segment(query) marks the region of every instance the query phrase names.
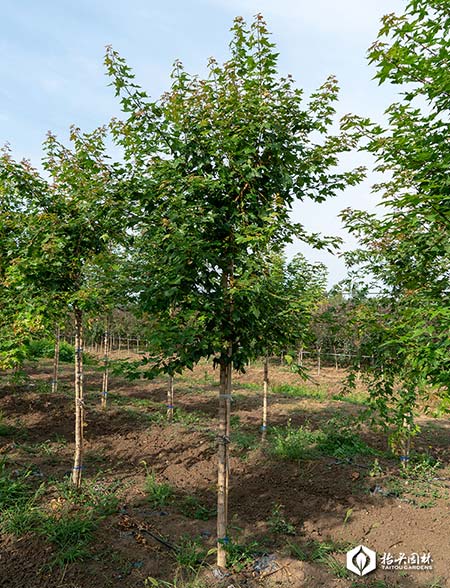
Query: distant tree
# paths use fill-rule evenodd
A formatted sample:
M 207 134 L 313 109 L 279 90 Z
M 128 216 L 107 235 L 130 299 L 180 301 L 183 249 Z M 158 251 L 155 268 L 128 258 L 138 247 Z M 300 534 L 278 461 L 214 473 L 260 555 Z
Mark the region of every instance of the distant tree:
M 266 274 L 263 278 L 259 298 L 261 306 L 266 308 L 260 320 L 260 330 L 254 333 L 258 348 L 265 349 L 264 360 L 263 404 L 262 430 L 264 439 L 267 425 L 267 411 L 269 376 L 269 355 L 278 354 L 284 351 L 294 351 L 305 344 L 309 332 L 311 320 L 315 309 L 324 296 L 326 283 L 327 271 L 324 265 L 320 263 L 309 263 L 302 254 L 297 254 L 289 262 L 281 255 L 270 256 Z M 290 364 L 294 361 L 294 357 L 285 355 Z

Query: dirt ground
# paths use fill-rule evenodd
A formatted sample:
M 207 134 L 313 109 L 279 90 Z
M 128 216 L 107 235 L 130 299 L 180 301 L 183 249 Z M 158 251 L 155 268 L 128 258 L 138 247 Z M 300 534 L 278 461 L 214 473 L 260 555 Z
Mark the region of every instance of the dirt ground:
M 224 577 L 216 577 L 213 553 L 192 579 L 167 546 L 153 538 L 162 536 L 169 545 L 177 545 L 186 537 L 196 538 L 207 550 L 215 545 L 216 446 L 218 374 L 205 364 L 175 379 L 175 403 L 180 416 L 170 425 L 163 418 L 166 393 L 166 380 L 128 382 L 120 377 L 111 377 L 108 409 L 100 409 L 101 367 L 86 366 L 85 480 L 95 483 L 98 493 L 117 481 L 118 510 L 101 521 L 87 559 L 59 567 L 48 568 L 55 548 L 31 529 L 21 536 L 4 534 L 0 542 L 0 588 L 91 588 L 160 586 L 195 586 L 307 588 L 408 587 L 450 587 L 449 549 L 450 545 L 450 423 L 448 418 L 420 418 L 421 431 L 414 446 L 416 452 L 437 459 L 442 465 L 425 484 L 399 475 L 398 462 L 387 453 L 387 435 L 362 428 L 361 438 L 378 453 L 343 459 L 325 455 L 290 462 L 274 455 L 269 444 L 260 443 L 262 365 L 254 365 L 244 374 L 234 376 L 233 433 L 231 438 L 230 537 L 241 545 L 256 544 L 254 560 Z M 60 390 L 50 394 L 51 362 L 27 365 L 28 382 L 11 384 L 6 373 L 0 378 L 0 410 L 5 431 L 0 438 L 0 455 L 12 476 L 28 467 L 32 484 L 64 479 L 70 473 L 73 448 L 72 366 L 62 365 Z M 286 366 L 272 366 L 271 379 L 275 392 L 270 394 L 269 425 L 320 428 L 338 417 L 355 419 L 362 409 L 363 387 L 349 399 L 337 400 L 345 372 L 327 366 L 306 385 Z M 379 569 L 361 578 L 345 569 L 345 551 L 360 544 L 378 552 Z M 386 551 L 394 556 L 431 553 L 432 571 L 381 570 L 380 557 Z M 161 509 L 150 506 L 145 489 L 146 475 L 153 470 L 157 480 L 171 485 L 173 495 Z M 185 509 L 190 500 L 212 516 L 197 519 Z M 282 385 L 304 386 L 305 394 L 293 397 L 283 393 Z M 52 505 L 59 500 L 53 491 L 42 498 Z

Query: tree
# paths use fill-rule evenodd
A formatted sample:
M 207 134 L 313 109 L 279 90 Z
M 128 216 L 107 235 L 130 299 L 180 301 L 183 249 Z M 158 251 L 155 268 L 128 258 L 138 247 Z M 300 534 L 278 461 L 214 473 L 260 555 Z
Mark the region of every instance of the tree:
M 309 329 L 314 310 L 325 293 L 326 275 L 326 267 L 320 263 L 309 263 L 302 254 L 297 254 L 291 261 L 287 262 L 284 256 L 276 255 L 270 257 L 268 271 L 264 277 L 259 299 L 261 306 L 266 309 L 261 319 L 260 331 L 255 333 L 255 338 L 260 339 L 258 346 L 265 349 L 264 362 L 263 403 L 262 430 L 264 439 L 267 426 L 267 419 L 269 375 L 269 368 L 268 361 L 269 355 L 277 354 L 287 350 L 290 351 L 304 345 L 309 333 Z
M 337 135 L 330 134 L 338 92 L 337 81 L 331 76 L 304 107 L 302 91 L 296 88 L 291 77 L 280 78 L 277 74 L 277 55 L 262 17 L 258 15 L 249 28 L 241 17 L 234 20 L 230 59 L 222 65 L 210 58 L 207 78 L 189 75 L 179 61 L 175 63 L 170 90 L 155 102 L 135 82 L 131 70 L 117 53 L 109 47 L 106 57 L 106 65 L 127 118 L 114 124 L 116 138 L 123 147 L 133 193 L 141 209 L 140 222 L 134 225 L 148 238 L 143 252 L 146 281 L 142 282 L 141 303 L 160 327 L 154 338 L 166 351 L 155 366 L 170 372 L 192 367 L 201 357 L 213 357 L 220 370 L 218 457 L 218 565 L 225 566 L 227 531 L 228 460 L 231 384 L 232 367 L 243 370 L 247 361 L 265 353 L 266 343 L 254 336 L 260 331 L 267 308 L 261 290 L 270 254 L 282 252 L 284 245 L 295 237 L 318 247 L 328 246 L 330 241 L 307 233 L 303 226 L 292 222 L 289 215 L 293 202 L 307 198 L 321 202 L 361 179 L 362 169 L 342 173 L 336 169 L 339 154 L 355 147 L 354 136 L 343 130 Z
M 39 189 L 33 190 L 34 180 L 38 175 L 34 169 L 31 174 L 20 176 L 28 190 L 24 205 L 27 215 L 22 220 L 23 237 L 20 244 L 10 257 L 6 272 L 10 284 L 17 290 L 23 291 L 30 297 L 32 308 L 40 301 L 46 299 L 46 316 L 53 319 L 70 309 L 73 313 L 75 324 L 75 450 L 72 480 L 75 486 L 80 487 L 83 462 L 83 432 L 84 424 L 83 375 L 83 311 L 94 307 L 101 308 L 104 300 L 108 298 L 104 280 L 98 281 L 98 277 L 114 270 L 114 258 L 112 244 L 122 232 L 113 180 L 112 171 L 105 157 L 106 130 L 102 128 L 83 135 L 76 127 L 71 129 L 72 150 L 66 147 L 49 133 L 44 145 L 44 167 L 49 176 L 49 181 L 38 179 Z M 7 181 L 14 179 L 10 167 Z
M 390 14 L 384 17 L 378 39 L 369 50 L 369 60 L 377 66 L 377 77 L 380 83 L 389 82 L 404 87 L 401 100 L 388 107 L 388 128 L 365 123 L 369 140 L 367 149 L 376 156 L 378 171 L 387 173 L 387 179 L 374 188 L 381 192 L 385 213 L 382 218 L 359 211 L 344 211 L 347 228 L 359 237 L 363 249 L 348 257 L 350 261 L 365 269 L 385 292 L 383 306 L 389 310 L 380 332 L 384 362 L 378 366 L 373 380 L 382 398 L 397 399 L 403 413 L 398 419 L 411 425 L 412 414 L 418 395 L 428 395 L 430 384 L 448 388 L 450 381 L 450 341 L 449 337 L 450 313 L 450 188 L 448 173 L 450 166 L 449 123 L 450 103 L 450 74 L 448 66 L 450 58 L 450 15 L 447 2 L 439 1 L 410 0 L 403 15 Z M 396 392 L 398 384 L 402 389 L 401 395 Z

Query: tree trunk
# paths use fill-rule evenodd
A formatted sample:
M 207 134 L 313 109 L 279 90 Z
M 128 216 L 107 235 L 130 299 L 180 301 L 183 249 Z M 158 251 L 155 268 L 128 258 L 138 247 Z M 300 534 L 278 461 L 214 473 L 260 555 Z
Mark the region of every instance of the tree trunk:
M 102 382 L 101 401 L 101 406 L 105 409 L 107 405 L 108 390 L 109 372 L 109 342 L 108 323 L 106 323 L 105 331 L 104 336 L 104 365 Z
M 321 350 L 320 346 L 317 350 L 317 375 L 320 376 L 321 370 Z
M 264 359 L 264 368 L 263 391 L 263 403 L 262 426 L 261 428 L 262 432 L 262 439 L 264 442 L 266 438 L 267 424 L 268 400 L 268 393 L 269 379 L 268 374 L 269 370 L 268 361 L 268 355 L 266 355 Z
M 173 380 L 174 380 L 173 376 L 169 374 L 168 379 L 167 405 L 167 418 L 170 423 L 173 419 L 174 404 L 173 406 L 174 399 L 174 389 Z
M 403 469 L 407 468 L 409 462 L 411 443 L 411 413 L 409 413 L 404 416 L 403 421 L 403 425 L 404 435 L 402 451 L 403 453 L 400 458 L 401 460 L 401 464 Z
M 52 393 L 57 393 L 58 381 L 59 356 L 60 348 L 60 328 L 58 324 L 55 329 L 55 338 L 54 355 L 53 370 L 52 389 Z
M 217 500 L 217 565 L 223 568 L 226 568 L 226 544 L 228 543 L 227 532 L 228 508 L 229 466 L 230 403 L 231 397 L 231 362 L 222 357 L 220 364 L 219 414 L 218 457 L 218 477 Z
M 333 346 L 335 362 L 335 370 L 338 371 L 338 357 L 337 353 L 336 348 L 337 347 Z
M 81 486 L 83 461 L 83 436 L 84 414 L 83 387 L 83 351 L 82 347 L 83 343 L 82 310 L 78 308 L 75 308 L 75 366 L 75 445 L 74 464 L 72 474 L 72 481 L 78 490 Z
M 298 360 L 298 365 L 302 367 L 303 365 L 303 348 L 300 348 L 299 353 L 298 351 L 298 355 L 297 362 Z

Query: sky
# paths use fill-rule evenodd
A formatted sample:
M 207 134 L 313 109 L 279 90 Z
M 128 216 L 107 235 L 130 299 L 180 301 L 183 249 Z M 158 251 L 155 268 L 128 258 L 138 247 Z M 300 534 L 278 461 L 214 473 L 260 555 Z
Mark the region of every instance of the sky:
M 214 55 L 219 61 L 227 59 L 232 21 L 238 15 L 250 19 L 257 13 L 263 13 L 280 54 L 279 67 L 281 75 L 290 73 L 307 95 L 321 85 L 329 74 L 337 75 L 341 89 L 338 114 L 354 113 L 380 121 L 387 106 L 395 100 L 397 88 L 387 85 L 380 86 L 373 79 L 376 70 L 366 62 L 367 49 L 376 38 L 381 16 L 391 12 L 401 13 L 406 4 L 404 0 L 167 0 L 126 0 L 0 0 L 1 15 L 0 24 L 0 145 L 9 142 L 15 158 L 27 157 L 35 166 L 40 163 L 42 142 L 49 129 L 65 142 L 71 123 L 86 131 L 108 122 L 111 117 L 120 115 L 119 104 L 105 74 L 103 63 L 105 46 L 111 44 L 134 69 L 138 81 L 155 99 L 168 88 L 170 71 L 175 60 L 181 59 L 190 73 L 205 73 L 207 58 Z M 305 202 L 294 205 L 292 217 L 312 231 L 344 238 L 344 249 L 354 248 L 355 242 L 342 227 L 338 215 L 341 210 L 348 207 L 374 211 L 379 197 L 370 192 L 376 176 L 370 171 L 365 182 L 320 205 Z M 315 252 L 296 242 L 286 249 L 289 257 L 300 250 L 312 261 L 322 261 L 328 266 L 330 285 L 346 277 L 343 260 L 323 252 Z M 364 164 L 370 168 L 373 163 L 365 154 L 354 154 L 342 163 L 349 167 Z

